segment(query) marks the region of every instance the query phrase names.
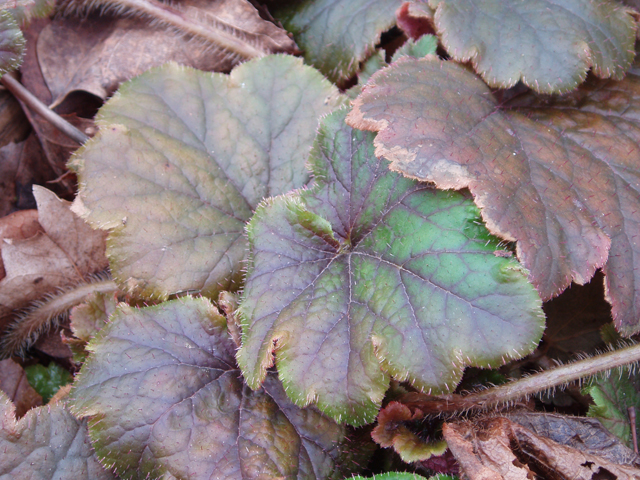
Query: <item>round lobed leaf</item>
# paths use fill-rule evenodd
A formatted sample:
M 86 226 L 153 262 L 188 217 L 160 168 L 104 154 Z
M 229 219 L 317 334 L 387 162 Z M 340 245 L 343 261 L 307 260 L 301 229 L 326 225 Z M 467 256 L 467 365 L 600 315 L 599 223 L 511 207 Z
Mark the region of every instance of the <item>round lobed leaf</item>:
M 314 69 L 302 65 L 301 59 L 275 54 L 242 64 L 229 75 L 207 73 L 171 64 L 150 71 L 123 85 L 118 92 L 99 112 L 100 133 L 78 151 L 71 164 L 79 173 L 80 189 L 75 208 L 93 227 L 111 230 L 108 241 L 108 254 L 114 279 L 124 288 L 143 297 L 166 298 L 169 294 L 185 291 L 198 291 L 214 297 L 220 290 L 236 288 L 241 278 L 241 262 L 247 250 L 243 227 L 262 197 L 283 193 L 304 184 L 309 177 L 303 166 L 314 137 L 319 116 L 328 112 L 342 101 L 336 89 Z
M 466 365 L 489 367 L 526 354 L 536 347 L 544 327 L 541 302 L 520 265 L 497 247 L 498 240 L 487 233 L 471 200 L 462 194 L 437 190 L 389 171 L 386 161 L 375 158 L 371 134 L 353 130 L 344 123 L 345 110 L 324 118 L 310 160 L 316 183 L 313 188 L 266 201 L 257 210 L 248 227 L 251 250 L 249 269 L 240 309 L 244 338 L 237 358 L 250 387 L 258 388 L 275 359 L 286 392 L 299 406 L 316 402 L 321 410 L 340 421 L 358 425 L 373 421 L 392 376 L 426 391 L 443 391 L 456 386 Z
M 490 230 L 505 239 L 517 242 L 518 257 L 530 272 L 530 278 L 544 300 L 559 295 L 572 281 L 582 284 L 590 280 L 598 268 L 603 268 L 616 327 L 627 336 L 639 331 L 640 322 L 640 244 L 635 240 L 640 234 L 640 191 L 638 187 L 640 139 L 638 108 L 640 104 L 640 76 L 631 71 L 622 81 L 592 79 L 570 95 L 550 98 L 524 93 L 507 102 L 499 102 L 480 79 L 458 64 L 430 58 L 416 60 L 405 58 L 388 68 L 376 73 L 356 101 L 347 121 L 351 126 L 379 132 L 375 140 L 376 154 L 391 161 L 390 168 L 412 178 L 435 183 L 440 188 L 469 188 Z
M 585 79 L 590 68 L 600 78 L 622 79 L 633 61 L 636 32 L 635 11 L 610 0 L 595 1 L 583 0 L 429 0 L 430 7 L 436 9 L 435 24 L 444 46 L 453 58 L 461 62 L 471 61 L 475 69 L 490 86 L 504 88 L 513 86 L 520 81 L 535 90 L 543 93 L 566 92 L 573 89 Z
M 395 25 L 395 11 L 403 4 L 402 0 L 302 0 L 283 6 L 275 6 L 274 14 L 293 35 L 303 51 L 304 57 L 307 62 L 317 68 L 331 80 L 337 82 L 347 79 L 357 72 L 359 63 L 373 53 L 375 44 L 379 42 L 381 33 Z
M 154 478 L 164 475 L 199 479 L 232 478 L 242 479 L 277 478 L 311 479 L 342 478 L 348 467 L 339 449 L 346 430 L 313 408 L 303 410 L 290 403 L 275 375 L 269 375 L 260 391 L 253 391 L 243 384 L 241 375 L 235 364 L 235 345 L 229 337 L 225 319 L 207 299 L 184 298 L 137 310 L 121 303 L 109 322 L 90 343 L 88 349 L 94 352 L 83 366 L 71 394 L 72 410 L 82 416 L 89 416 L 89 431 L 98 457 L 124 478 Z

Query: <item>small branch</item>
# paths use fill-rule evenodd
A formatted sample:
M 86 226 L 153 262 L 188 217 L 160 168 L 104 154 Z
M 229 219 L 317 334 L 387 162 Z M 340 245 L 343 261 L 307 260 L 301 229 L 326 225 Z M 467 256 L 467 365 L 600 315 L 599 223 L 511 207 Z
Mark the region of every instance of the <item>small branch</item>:
M 85 134 L 50 109 L 30 92 L 19 82 L 9 74 L 5 74 L 0 78 L 0 82 L 16 97 L 26 104 L 32 110 L 50 122 L 53 126 L 72 139 L 81 145 L 89 139 Z
M 234 33 L 238 29 L 219 18 L 212 16 L 214 24 L 210 25 L 200 24 L 186 17 L 179 9 L 155 0 L 98 0 L 92 3 L 86 2 L 93 6 L 102 5 L 107 9 L 114 9 L 120 13 L 129 10 L 165 24 L 174 27 L 179 31 L 204 40 L 208 43 L 219 46 L 245 60 L 263 56 L 271 52 L 257 47 Z M 72 8 L 75 2 L 81 8 L 83 0 L 72 0 L 67 2 Z
M 432 414 L 451 413 L 474 410 L 484 410 L 513 402 L 533 394 L 593 376 L 599 373 L 632 363 L 640 361 L 640 344 L 635 344 L 630 346 L 541 372 L 509 383 L 466 395 L 455 394 L 439 396 L 434 396 L 417 393 L 410 393 L 397 400 L 411 408 L 418 408 L 426 415 Z

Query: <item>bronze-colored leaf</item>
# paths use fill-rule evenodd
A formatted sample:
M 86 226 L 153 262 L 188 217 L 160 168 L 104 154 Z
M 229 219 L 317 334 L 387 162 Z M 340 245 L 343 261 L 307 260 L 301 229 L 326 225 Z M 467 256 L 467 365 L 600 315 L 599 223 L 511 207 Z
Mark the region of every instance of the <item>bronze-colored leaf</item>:
M 511 241 L 517 240 L 518 257 L 530 272 L 530 279 L 542 297 L 547 299 L 561 292 L 573 281 L 580 284 L 587 282 L 598 268 L 603 267 L 616 326 L 627 335 L 640 330 L 640 245 L 635 239 L 640 235 L 640 190 L 638 186 L 640 141 L 637 112 L 640 105 L 640 76 L 632 72 L 622 81 L 592 80 L 568 97 L 545 99 L 525 95 L 516 109 L 514 102 L 499 104 L 485 84 L 462 66 L 433 58 L 417 60 L 406 58 L 374 75 L 357 100 L 347 121 L 351 126 L 380 132 L 375 140 L 376 154 L 392 161 L 391 169 L 420 180 L 435 182 L 439 188 L 469 188 L 482 210 L 483 217 L 492 233 Z

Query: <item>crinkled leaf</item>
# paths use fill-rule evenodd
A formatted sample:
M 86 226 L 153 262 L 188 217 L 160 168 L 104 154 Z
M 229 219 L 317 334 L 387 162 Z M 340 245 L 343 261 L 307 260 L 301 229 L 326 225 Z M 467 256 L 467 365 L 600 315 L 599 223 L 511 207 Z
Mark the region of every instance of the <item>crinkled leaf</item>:
M 402 4 L 402 0 L 304 0 L 291 3 L 282 7 L 276 6 L 273 10 L 274 15 L 282 22 L 286 30 L 292 32 L 297 43 L 302 50 L 306 61 L 317 68 L 331 80 L 335 82 L 346 79 L 356 73 L 359 63 L 374 51 L 374 45 L 379 41 L 381 33 L 395 25 L 395 11 Z
M 519 81 L 539 92 L 548 93 L 570 91 L 584 80 L 590 68 L 600 78 L 622 79 L 633 61 L 636 24 L 631 10 L 611 0 L 592 1 L 584 0 L 429 0 L 430 7 L 436 9 L 435 24 L 444 46 L 454 59 L 462 62 L 471 61 L 477 71 L 490 86 L 506 88 L 513 86 Z
M 518 241 L 518 257 L 530 271 L 530 279 L 544 299 L 557 295 L 573 281 L 580 284 L 587 282 L 598 268 L 603 267 L 616 326 L 627 335 L 640 329 L 640 244 L 634 240 L 640 233 L 640 191 L 638 187 L 640 139 L 638 108 L 640 104 L 640 76 L 630 73 L 622 82 L 593 80 L 570 96 L 544 101 L 534 99 L 529 106 L 516 109 L 500 106 L 482 81 L 459 65 L 434 59 L 405 59 L 375 75 L 356 102 L 347 120 L 351 125 L 380 132 L 375 139 L 376 154 L 391 160 L 391 169 L 421 180 L 435 182 L 439 188 L 470 188 L 490 230 L 505 239 Z
M 25 48 L 25 40 L 12 14 L 7 10 L 0 10 L 0 76 L 5 74 L 18 68 L 22 62 Z
M 45 403 L 49 401 L 59 390 L 62 387 L 72 382 L 73 378 L 69 372 L 54 362 L 50 362 L 47 367 L 40 364 L 32 365 L 25 368 L 26 375 L 30 385 L 41 395 Z
M 108 254 L 114 278 L 127 290 L 146 297 L 163 297 L 179 291 L 199 290 L 208 295 L 237 286 L 241 276 L 241 261 L 245 255 L 244 225 L 261 199 L 302 186 L 308 178 L 303 166 L 314 136 L 319 116 L 331 110 L 340 100 L 337 91 L 317 72 L 292 56 L 275 55 L 244 63 L 229 75 L 205 73 L 171 64 L 150 71 L 125 84 L 99 112 L 100 132 L 80 150 L 72 164 L 78 170 L 81 187 L 75 209 L 95 227 L 111 230 L 108 241 Z
M 250 479 L 265 478 L 319 479 L 345 474 L 339 461 L 339 446 L 345 430 L 313 408 L 302 410 L 290 403 L 276 377 L 271 374 L 260 391 L 253 391 L 243 384 L 241 375 L 235 364 L 235 345 L 228 336 L 225 320 L 208 300 L 186 297 L 152 307 L 134 309 L 125 305 L 119 306 L 108 325 L 101 330 L 88 346 L 93 354 L 83 366 L 72 392 L 73 411 L 83 416 L 90 415 L 89 430 L 98 456 L 126 478 L 155 478 L 167 473 L 179 478 L 211 479 L 216 478 Z
M 4 393 L 0 390 L 0 451 L 2 455 L 0 463 L 0 478 L 50 480 L 67 479 L 90 480 L 110 480 L 115 478 L 111 473 L 103 469 L 94 456 L 87 433 L 86 422 L 77 420 L 69 411 L 66 405 L 61 402 L 31 410 L 18 422 L 15 417 L 15 407 Z
M 321 410 L 341 421 L 357 425 L 373 421 L 389 383 L 389 376 L 408 381 L 422 390 L 441 391 L 455 387 L 466 365 L 491 366 L 532 351 L 540 338 L 544 322 L 539 299 L 516 260 L 496 256 L 497 240 L 487 233 L 471 200 L 459 193 L 439 191 L 389 171 L 387 162 L 374 157 L 372 134 L 353 130 L 344 123 L 345 111 L 325 117 L 310 160 L 316 183 L 315 188 L 269 200 L 258 208 L 247 229 L 252 251 L 241 307 L 243 326 L 243 345 L 239 353 L 239 363 L 250 386 L 256 388 L 262 382 L 275 354 L 279 374 L 289 396 L 300 406 L 316 401 Z

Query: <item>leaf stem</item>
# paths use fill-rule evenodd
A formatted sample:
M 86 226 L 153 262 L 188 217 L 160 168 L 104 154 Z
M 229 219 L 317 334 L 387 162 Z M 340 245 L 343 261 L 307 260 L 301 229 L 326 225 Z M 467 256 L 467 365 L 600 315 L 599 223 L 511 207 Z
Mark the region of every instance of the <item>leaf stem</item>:
M 630 346 L 564 365 L 559 366 L 509 383 L 466 395 L 455 394 L 439 396 L 435 396 L 418 393 L 411 393 L 399 398 L 400 402 L 410 407 L 420 409 L 425 415 L 432 414 L 451 413 L 474 410 L 485 410 L 500 405 L 504 405 L 536 393 L 560 386 L 592 376 L 596 374 L 632 363 L 640 361 L 640 344 L 635 344 Z
M 9 74 L 5 74 L 0 78 L 0 82 L 16 97 L 23 102 L 32 110 L 50 122 L 53 126 L 72 139 L 81 145 L 90 138 L 74 126 L 65 120 L 43 103 L 30 92 L 17 80 Z
M 121 7 L 126 7 L 142 14 L 148 15 L 155 19 L 177 28 L 181 31 L 204 39 L 227 50 L 236 54 L 242 58 L 249 59 L 264 56 L 267 52 L 257 48 L 232 33 L 235 28 L 217 17 L 215 22 L 221 24 L 214 27 L 201 25 L 185 18 L 180 10 L 154 0 L 107 0 L 105 3 Z

